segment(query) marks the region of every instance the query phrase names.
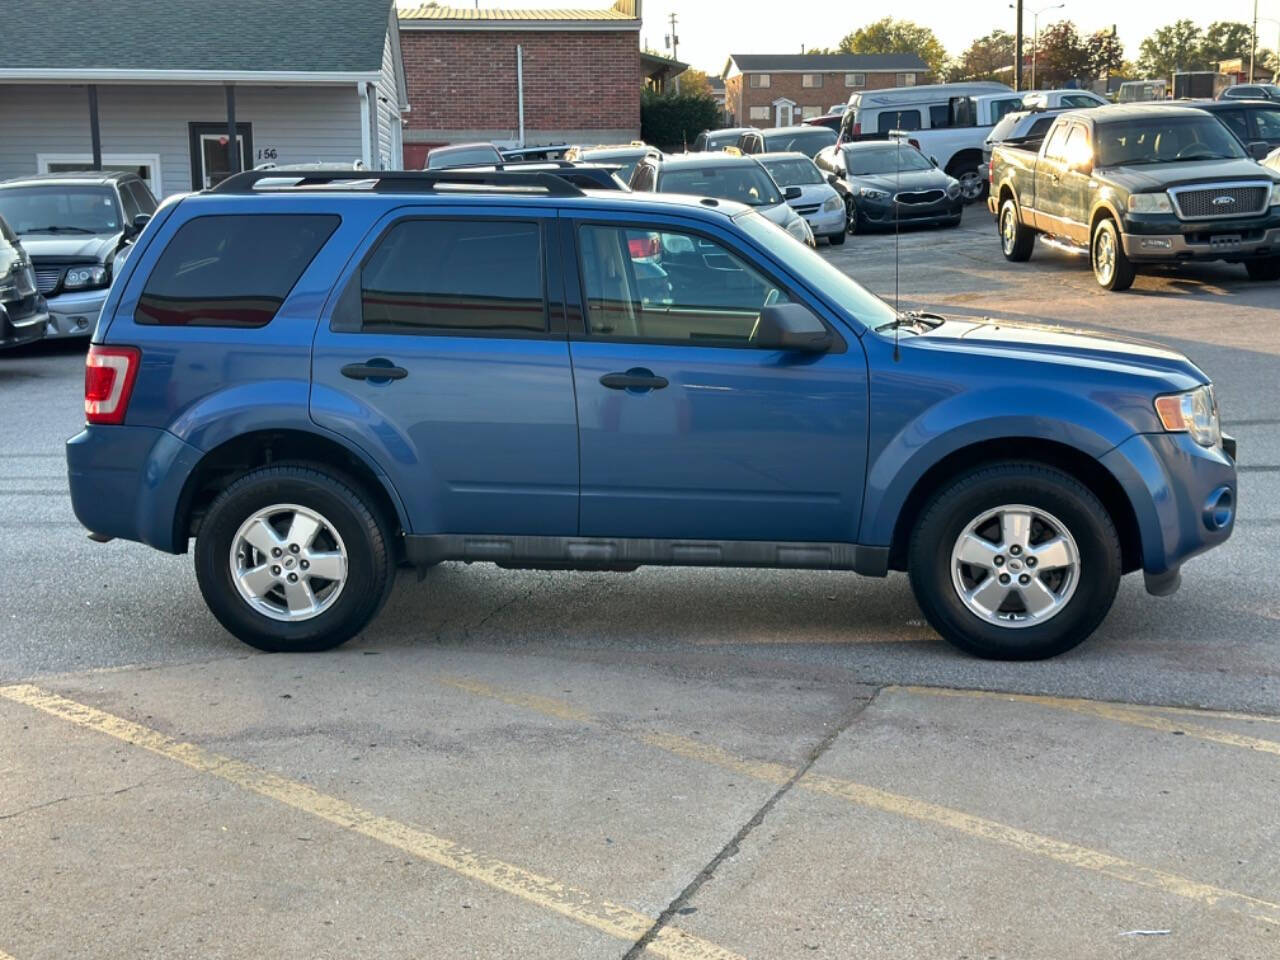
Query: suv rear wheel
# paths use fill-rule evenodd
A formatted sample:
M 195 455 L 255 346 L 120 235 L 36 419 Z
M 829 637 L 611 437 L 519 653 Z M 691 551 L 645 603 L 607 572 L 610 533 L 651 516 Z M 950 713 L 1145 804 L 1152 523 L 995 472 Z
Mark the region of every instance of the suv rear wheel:
M 322 466 L 294 464 L 259 468 L 239 478 L 215 499 L 201 525 L 195 548 L 196 576 L 209 609 L 228 631 L 249 645 L 272 652 L 323 650 L 336 647 L 363 629 L 378 611 L 390 591 L 394 569 L 388 533 L 373 506 L 354 483 Z
M 1105 508 L 1093 493 L 1068 474 L 1037 463 L 1004 463 L 977 469 L 955 479 L 936 494 L 922 512 L 909 548 L 910 579 L 918 602 L 928 621 L 946 640 L 969 653 L 992 659 L 1031 660 L 1055 656 L 1083 642 L 1104 619 L 1115 597 L 1122 569 L 1119 538 Z

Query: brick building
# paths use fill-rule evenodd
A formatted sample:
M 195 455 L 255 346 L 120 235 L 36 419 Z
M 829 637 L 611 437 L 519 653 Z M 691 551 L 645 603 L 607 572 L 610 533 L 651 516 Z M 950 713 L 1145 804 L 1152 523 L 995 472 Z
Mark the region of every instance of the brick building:
M 617 0 L 610 9 L 510 10 L 433 6 L 400 9 L 399 16 L 400 39 L 410 110 L 403 136 L 405 167 L 421 170 L 428 149 L 444 143 L 479 140 L 505 145 L 559 143 L 624 143 L 640 136 L 640 95 L 646 74 L 640 55 L 641 0 Z
M 833 105 L 845 103 L 851 94 L 859 90 L 918 85 L 930 82 L 927 64 L 916 54 L 858 55 L 854 54 L 744 55 L 730 55 L 722 74 L 725 86 L 725 107 L 731 125 L 785 126 L 828 112 Z

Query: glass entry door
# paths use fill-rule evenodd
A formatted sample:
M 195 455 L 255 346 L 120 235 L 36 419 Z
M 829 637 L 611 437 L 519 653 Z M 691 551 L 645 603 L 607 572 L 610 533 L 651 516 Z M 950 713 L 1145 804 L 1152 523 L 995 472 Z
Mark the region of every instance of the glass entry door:
M 192 171 L 192 189 L 197 190 L 207 189 L 216 185 L 231 175 L 232 148 L 226 123 L 191 123 L 190 128 L 190 151 Z M 237 128 L 236 144 L 240 155 L 239 171 L 251 169 L 253 157 L 251 123 L 238 123 Z

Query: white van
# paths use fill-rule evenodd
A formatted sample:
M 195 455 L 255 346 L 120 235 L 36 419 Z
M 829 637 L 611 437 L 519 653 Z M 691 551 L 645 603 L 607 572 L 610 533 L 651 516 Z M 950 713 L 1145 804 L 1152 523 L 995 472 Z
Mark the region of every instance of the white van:
M 840 137 L 841 142 L 865 138 L 884 137 L 892 129 L 920 130 L 938 126 L 950 126 L 952 98 L 1005 94 L 1020 107 L 1022 96 L 1003 83 L 976 81 L 972 82 L 901 87 L 855 92 L 850 96 L 842 118 Z

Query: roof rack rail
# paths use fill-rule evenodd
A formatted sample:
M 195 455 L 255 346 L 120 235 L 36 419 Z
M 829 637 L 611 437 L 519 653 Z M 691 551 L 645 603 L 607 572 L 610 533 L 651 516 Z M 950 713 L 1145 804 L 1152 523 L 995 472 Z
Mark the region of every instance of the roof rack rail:
M 550 172 L 480 171 L 459 170 L 417 171 L 378 171 L 358 170 L 322 171 L 316 170 L 279 168 L 267 170 L 251 170 L 232 175 L 204 192 L 218 194 L 253 194 L 260 181 L 291 180 L 297 181 L 273 188 L 286 190 L 322 187 L 341 182 L 372 183 L 372 191 L 387 193 L 433 191 L 440 186 L 464 188 L 468 186 L 537 191 L 553 196 L 583 196 L 582 190 Z

